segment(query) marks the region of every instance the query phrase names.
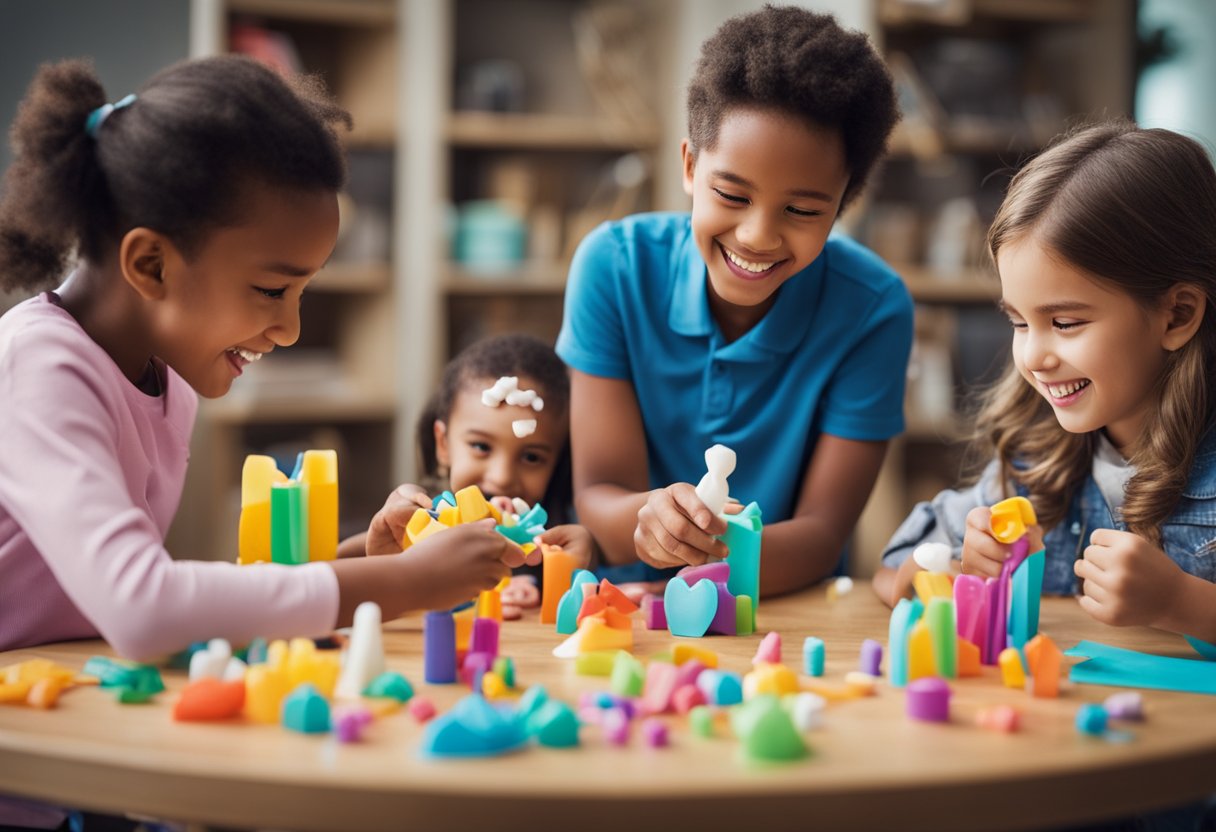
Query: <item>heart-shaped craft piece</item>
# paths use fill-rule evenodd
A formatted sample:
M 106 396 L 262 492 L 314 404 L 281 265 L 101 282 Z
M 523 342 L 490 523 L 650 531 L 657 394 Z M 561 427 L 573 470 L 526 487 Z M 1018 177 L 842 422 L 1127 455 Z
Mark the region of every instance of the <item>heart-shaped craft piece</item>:
M 716 614 L 719 600 L 717 586 L 709 579 L 702 579 L 691 587 L 681 578 L 677 576 L 668 583 L 664 596 L 664 609 L 669 629 L 673 636 L 694 637 L 701 637 L 705 635 Z

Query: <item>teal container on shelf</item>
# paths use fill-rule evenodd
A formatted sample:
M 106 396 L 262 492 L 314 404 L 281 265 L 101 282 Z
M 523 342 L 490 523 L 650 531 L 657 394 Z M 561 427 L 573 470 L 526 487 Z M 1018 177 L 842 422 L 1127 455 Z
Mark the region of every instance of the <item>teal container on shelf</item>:
M 527 229 L 525 221 L 500 202 L 492 200 L 463 202 L 458 214 L 453 257 L 463 266 L 472 271 L 492 272 L 510 269 L 523 261 L 526 255 Z

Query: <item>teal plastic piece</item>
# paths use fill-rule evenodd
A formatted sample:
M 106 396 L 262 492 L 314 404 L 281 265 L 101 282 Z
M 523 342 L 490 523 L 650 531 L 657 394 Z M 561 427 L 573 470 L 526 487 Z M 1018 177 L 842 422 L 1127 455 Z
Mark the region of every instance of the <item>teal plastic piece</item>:
M 727 531 L 721 538 L 728 548 L 729 553 L 725 561 L 731 566 L 726 588 L 735 596 L 745 595 L 751 598 L 752 632 L 756 629 L 756 616 L 760 598 L 759 591 L 760 557 L 763 523 L 760 507 L 752 501 L 737 515 L 724 515 L 727 522 Z
M 268 644 L 265 638 L 259 637 L 255 637 L 250 643 L 246 649 L 246 653 L 245 660 L 248 665 L 261 664 L 266 663 L 268 654 Z
M 305 563 L 309 557 L 308 522 L 308 484 L 292 481 L 271 484 L 271 562 L 291 565 Z
M 933 656 L 938 676 L 945 679 L 957 679 L 957 634 L 955 624 L 955 614 L 953 600 L 938 596 L 930 599 L 925 615 L 930 632 Z
M 825 644 L 823 640 L 817 637 L 809 636 L 804 639 L 803 649 L 804 671 L 807 675 L 815 677 L 822 677 L 825 669 Z
M 523 746 L 527 739 L 523 722 L 512 709 L 497 709 L 477 693 L 462 699 L 448 712 L 428 723 L 424 732 L 420 750 L 423 755 L 434 757 L 467 757 L 492 756 L 515 750 Z
M 1108 721 L 1108 715 L 1104 707 L 1098 704 L 1088 703 L 1080 706 L 1075 717 L 1075 725 L 1078 732 L 1094 736 L 1100 736 L 1105 733 Z
M 615 656 L 610 678 L 610 690 L 619 696 L 634 697 L 642 696 L 645 678 L 645 669 L 641 662 L 627 651 L 621 650 Z
M 115 688 L 116 696 L 116 701 L 122 704 L 141 704 L 150 702 L 155 695 L 154 692 L 124 686 Z
M 702 579 L 690 588 L 683 578 L 676 576 L 669 581 L 664 594 L 664 608 L 669 630 L 673 636 L 702 638 L 708 630 L 717 612 L 718 600 L 717 586 L 707 578 Z
M 539 532 L 537 528 L 543 529 L 548 520 L 548 514 L 539 503 L 534 505 L 523 515 L 519 519 L 515 526 L 497 525 L 497 531 L 509 539 L 521 545 L 532 541 Z
M 908 682 L 908 638 L 913 627 L 920 619 L 925 608 L 919 598 L 911 599 L 904 598 L 899 600 L 892 612 L 889 622 L 888 656 L 889 666 L 888 678 L 891 685 L 897 687 L 905 687 Z
M 702 672 L 698 677 L 696 684 L 705 696 L 708 703 L 721 707 L 736 705 L 742 702 L 742 681 L 738 673 L 709 669 Z
M 548 701 L 548 696 L 546 688 L 540 685 L 533 685 L 527 689 L 519 699 L 517 712 L 520 719 L 526 722 L 530 716 Z
M 789 715 L 782 707 L 778 698 L 771 695 L 760 695 L 732 710 L 731 715 L 732 728 L 741 742 L 743 754 L 752 761 L 777 762 L 801 759 L 808 754 L 808 749 L 801 735 L 795 727 Z
M 515 667 L 513 658 L 506 656 L 500 656 L 494 660 L 492 671 L 500 677 L 507 688 L 514 688 L 516 680 L 515 677 Z
M 437 511 L 441 509 L 441 503 L 445 503 L 451 507 L 456 507 L 457 502 L 454 494 L 450 490 L 443 492 L 434 498 L 433 503 L 433 510 Z
M 590 571 L 581 569 L 576 571 L 572 577 L 570 589 L 565 592 L 559 601 L 557 612 L 556 632 L 560 634 L 573 634 L 577 629 L 577 617 L 583 602 L 583 595 L 582 584 L 598 584 L 598 581 Z
M 125 688 L 154 695 L 166 689 L 158 669 L 151 665 L 122 662 L 103 656 L 95 656 L 86 661 L 82 673 L 97 677 L 102 688 Z
M 329 703 L 311 683 L 302 683 L 283 700 L 281 711 L 281 725 L 288 729 L 307 734 L 329 732 L 331 725 L 331 719 Z
M 1189 636 L 1185 636 L 1185 639 L 1200 656 L 1210 661 L 1216 661 L 1216 644 L 1211 643 Z
M 410 682 L 400 673 L 393 671 L 386 671 L 373 679 L 362 691 L 362 695 L 368 697 L 391 698 L 403 703 L 407 702 L 414 696 L 414 691 Z
M 1095 684 L 1123 687 L 1171 690 L 1216 695 L 1216 664 L 1202 659 L 1186 659 L 1153 655 L 1088 641 L 1084 641 L 1067 651 L 1064 655 L 1088 657 L 1087 661 L 1080 662 L 1072 667 L 1069 678 L 1074 683 Z
M 520 545 L 532 542 L 534 535 L 528 532 L 527 528 L 521 525 L 509 526 L 499 524 L 496 527 L 496 531 L 508 539 Z
M 540 745 L 555 748 L 578 747 L 580 722 L 572 708 L 564 702 L 557 700 L 549 700 L 528 717 L 526 725 L 526 733 L 535 738 Z
M 1015 647 L 1021 652 L 1027 642 L 1037 634 L 1038 628 L 1042 587 L 1045 565 L 1045 550 L 1040 550 L 1025 559 L 1013 573 L 1011 583 L 1011 603 L 1008 622 L 1008 644 Z
M 289 478 L 291 480 L 299 480 L 303 469 L 304 451 L 298 452 L 293 470 Z
M 208 647 L 208 641 L 200 641 L 191 643 L 186 649 L 173 654 L 165 663 L 165 666 L 170 669 L 188 670 L 193 654 Z

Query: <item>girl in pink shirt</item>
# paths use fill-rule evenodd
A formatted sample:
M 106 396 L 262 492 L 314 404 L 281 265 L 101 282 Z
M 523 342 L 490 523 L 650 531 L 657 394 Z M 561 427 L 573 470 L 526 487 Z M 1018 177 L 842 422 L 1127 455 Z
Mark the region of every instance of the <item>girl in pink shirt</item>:
M 140 659 L 160 656 L 213 636 L 241 643 L 256 637 L 318 636 L 349 623 L 358 603 L 375 600 L 389 619 L 411 609 L 449 607 L 500 581 L 524 556 L 487 523 L 453 529 L 401 553 L 292 566 L 174 561 L 164 549 L 164 536 L 180 500 L 197 395 L 222 397 L 250 362 L 298 340 L 300 294 L 331 253 L 338 230 L 337 193 L 344 183 L 345 164 L 334 126 L 351 122 L 312 81 L 288 82 L 249 59 L 220 57 L 181 63 L 159 73 L 137 93 L 111 105 L 89 64 L 71 61 L 44 67 L 35 79 L 12 128 L 16 153 L 0 201 L 0 289 L 30 291 L 55 284 L 74 265 L 63 285 L 14 307 L 0 321 L 0 650 L 100 634 L 119 654 Z M 385 540 L 383 521 L 369 529 L 369 551 L 400 551 Z

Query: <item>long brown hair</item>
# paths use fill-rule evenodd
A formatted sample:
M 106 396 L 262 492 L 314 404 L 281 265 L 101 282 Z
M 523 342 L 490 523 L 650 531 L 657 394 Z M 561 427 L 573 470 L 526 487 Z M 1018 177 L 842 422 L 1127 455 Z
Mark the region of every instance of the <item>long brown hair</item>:
M 1193 284 L 1206 294 L 1207 309 L 1197 334 L 1183 347 L 1170 353 L 1154 394 L 1159 401 L 1129 459 L 1136 472 L 1127 485 L 1122 517 L 1129 530 L 1159 544 L 1161 523 L 1169 516 L 1184 491 L 1197 448 L 1216 418 L 1216 386 L 1209 378 L 1216 364 L 1216 172 L 1202 145 L 1186 137 L 1163 129 L 1142 129 L 1127 121 L 1091 125 L 1066 136 L 1016 174 L 987 236 L 994 263 L 1002 246 L 1030 238 L 1109 287 L 1125 292 L 1147 308 L 1159 308 L 1166 292 L 1178 283 Z M 984 459 L 999 458 L 1003 483 L 1024 485 L 1045 529 L 1063 520 L 1070 497 L 1091 471 L 1096 435 L 1070 433 L 1061 427 L 1048 403 L 1021 376 L 1011 362 L 1003 377 L 985 393 L 976 423 L 975 446 Z

